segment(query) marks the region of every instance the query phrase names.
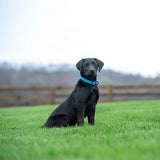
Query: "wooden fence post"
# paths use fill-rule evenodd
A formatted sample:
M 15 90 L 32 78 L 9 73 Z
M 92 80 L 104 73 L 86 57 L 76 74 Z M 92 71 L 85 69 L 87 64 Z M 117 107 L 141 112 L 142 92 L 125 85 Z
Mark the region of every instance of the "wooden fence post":
M 108 91 L 108 101 L 111 102 L 113 101 L 113 87 L 111 86 L 109 86 Z
M 51 102 L 49 103 L 54 104 L 55 104 L 55 88 L 52 88 L 51 91 L 51 95 L 50 99 L 51 97 Z

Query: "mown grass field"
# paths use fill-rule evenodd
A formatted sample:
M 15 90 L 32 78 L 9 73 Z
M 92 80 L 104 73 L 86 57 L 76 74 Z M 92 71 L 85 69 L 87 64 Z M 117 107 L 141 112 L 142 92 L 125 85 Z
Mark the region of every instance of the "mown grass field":
M 93 127 L 87 124 L 87 118 L 85 121 L 85 125 L 81 127 L 54 128 L 52 129 L 40 128 L 46 120 L 49 115 L 56 106 L 41 106 L 14 108 L 6 108 L 0 109 L 0 160 L 31 160 L 35 159 L 40 160 L 60 159 L 61 160 L 65 159 L 74 160 L 84 160 L 82 159 L 91 160 L 107 159 L 110 160 L 160 160 L 160 101 L 136 101 L 134 102 L 104 103 L 98 104 L 96 110 L 96 123 Z

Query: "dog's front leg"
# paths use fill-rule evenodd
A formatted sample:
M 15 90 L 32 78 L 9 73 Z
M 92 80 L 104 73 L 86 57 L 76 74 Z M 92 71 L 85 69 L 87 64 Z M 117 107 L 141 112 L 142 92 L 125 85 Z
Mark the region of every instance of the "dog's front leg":
M 79 106 L 77 109 L 77 125 L 80 126 L 84 125 L 84 116 L 85 110 L 83 106 Z
M 94 122 L 95 116 L 95 110 L 96 104 L 93 104 L 91 108 L 90 113 L 88 117 L 88 122 L 89 124 L 94 125 L 95 121 Z

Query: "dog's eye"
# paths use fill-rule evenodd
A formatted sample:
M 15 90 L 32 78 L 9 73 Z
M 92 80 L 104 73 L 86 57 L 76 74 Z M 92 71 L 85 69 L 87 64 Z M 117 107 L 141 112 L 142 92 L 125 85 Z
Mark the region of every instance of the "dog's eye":
M 92 65 L 95 65 L 95 62 L 92 62 Z
M 89 65 L 89 63 L 86 63 L 87 68 Z

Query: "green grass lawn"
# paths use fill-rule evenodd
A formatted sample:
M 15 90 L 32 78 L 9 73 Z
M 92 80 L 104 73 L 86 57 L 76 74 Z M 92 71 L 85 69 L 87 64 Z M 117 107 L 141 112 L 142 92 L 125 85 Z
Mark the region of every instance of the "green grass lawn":
M 85 119 L 85 125 L 81 127 L 53 128 L 52 129 L 40 128 L 44 123 L 50 114 L 56 106 L 41 106 L 14 108 L 6 108 L 0 109 L 0 160 L 6 159 L 7 160 L 30 160 L 35 159 L 40 160 L 59 159 L 61 160 L 66 159 L 73 160 L 77 159 L 80 160 L 84 159 L 89 160 L 107 159 L 112 160 L 159 160 L 160 158 L 160 101 L 134 101 L 136 102 L 102 103 L 98 104 L 96 110 L 95 125 L 91 126 L 87 124 L 87 119 Z

